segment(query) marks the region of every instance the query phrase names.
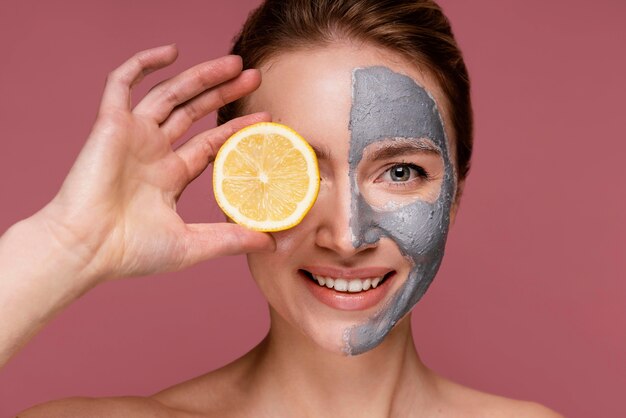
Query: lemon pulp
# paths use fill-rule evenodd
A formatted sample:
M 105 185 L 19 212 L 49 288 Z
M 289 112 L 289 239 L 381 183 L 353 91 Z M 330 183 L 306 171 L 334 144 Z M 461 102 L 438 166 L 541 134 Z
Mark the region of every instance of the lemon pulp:
M 319 188 L 319 172 L 315 153 L 306 141 L 292 129 L 284 125 L 274 123 L 264 122 L 247 127 L 236 133 L 227 140 L 216 156 L 213 179 L 215 196 L 218 204 L 227 215 L 236 222 L 252 229 L 263 231 L 277 231 L 290 228 L 298 224 L 304 217 L 315 201 Z

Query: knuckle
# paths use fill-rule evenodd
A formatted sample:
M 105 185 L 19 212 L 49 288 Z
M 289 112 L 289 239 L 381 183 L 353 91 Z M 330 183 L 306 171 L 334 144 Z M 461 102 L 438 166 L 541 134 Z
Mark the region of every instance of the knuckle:
M 147 63 L 151 55 L 149 51 L 140 51 L 133 55 L 131 62 L 135 65 L 143 69 L 144 68 L 148 65 Z
M 217 100 L 216 107 L 222 107 L 228 103 L 229 102 L 228 98 L 226 94 L 222 89 L 218 89 L 216 92 L 217 96 Z
M 167 103 L 175 105 L 181 102 L 180 96 L 179 95 L 176 90 L 172 87 L 164 87 L 162 93 L 161 93 L 164 99 Z
M 108 73 L 106 77 L 106 82 L 107 84 L 114 83 L 120 80 L 120 68 L 116 68 Z
M 214 86 L 211 78 L 210 73 L 204 69 L 197 67 L 195 68 L 189 69 L 186 75 L 190 81 L 194 89 L 200 91 L 204 91 Z
M 190 121 L 195 122 L 199 117 L 199 112 L 195 105 L 193 104 L 189 104 L 183 107 L 183 109 L 185 114 L 189 119 Z
M 148 50 L 146 51 L 141 51 L 136 53 L 122 65 L 110 72 L 107 76 L 107 82 L 121 82 L 125 84 L 131 84 L 136 75 L 143 75 L 150 65 L 152 53 Z
M 129 85 L 132 81 L 132 70 L 126 65 L 117 68 L 110 72 L 107 76 L 107 83 L 120 83 L 125 85 Z
M 216 154 L 217 150 L 214 143 L 213 142 L 210 137 L 204 137 L 201 143 L 202 151 L 203 155 L 207 156 L 211 156 Z
M 193 79 L 197 79 L 202 81 L 206 78 L 204 73 L 201 68 L 197 67 L 189 69 L 189 74 Z
M 224 130 L 224 134 L 227 138 L 231 136 L 239 130 L 244 127 L 244 122 L 239 118 L 230 121 L 223 125 Z

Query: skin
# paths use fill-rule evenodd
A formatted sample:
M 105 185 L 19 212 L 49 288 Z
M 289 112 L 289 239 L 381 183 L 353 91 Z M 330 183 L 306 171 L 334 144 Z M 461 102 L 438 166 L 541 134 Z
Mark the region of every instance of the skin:
M 278 247 L 274 253 L 260 256 L 252 254 L 248 257 L 251 272 L 268 301 L 277 318 L 283 319 L 330 352 L 343 353 L 354 348 L 360 352 L 378 344 L 391 328 L 385 324 L 382 332 L 363 337 L 346 334 L 354 330 L 358 333 L 379 321 L 373 317 L 385 316 L 398 305 L 393 296 L 416 292 L 403 292 L 411 273 L 415 271 L 415 257 L 408 256 L 416 245 L 401 241 L 403 248 L 398 245 L 398 234 L 392 232 L 369 243 L 354 243 L 369 229 L 359 225 L 361 217 L 355 216 L 354 191 L 358 187 L 367 207 L 388 201 L 396 202 L 419 223 L 425 219 L 415 212 L 415 206 L 439 194 L 446 173 L 454 173 L 446 152 L 446 165 L 442 158 L 425 152 L 418 152 L 376 160 L 367 157 L 379 146 L 398 142 L 390 140 L 365 141 L 363 150 L 354 155 L 354 129 L 350 129 L 353 106 L 353 70 L 360 68 L 371 68 L 383 63 L 397 74 L 409 74 L 443 103 L 443 96 L 436 84 L 413 66 L 403 62 L 397 56 L 374 49 L 345 46 L 332 54 L 323 49 L 285 55 L 262 66 L 263 84 L 248 100 L 248 111 L 267 109 L 277 121 L 287 124 L 304 136 L 315 149 L 321 150 L 320 161 L 321 186 L 318 199 L 310 212 L 296 228 L 273 234 Z M 396 271 L 389 297 L 380 305 L 364 311 L 342 312 L 327 307 L 311 297 L 301 280 L 296 278 L 294 273 L 308 264 L 311 259 L 315 264 L 355 268 L 381 266 Z M 419 165 L 432 173 L 432 181 L 416 180 L 399 189 L 387 179 L 389 166 L 401 162 Z M 413 303 L 400 302 L 403 313 L 392 312 L 391 320 L 399 321 Z M 452 195 L 448 194 L 446 218 L 450 213 Z M 358 341 L 346 347 L 346 336 Z M 399 210 L 384 211 L 387 216 L 397 214 Z M 307 71 L 302 71 L 302 62 L 306 62 Z M 280 90 L 281 100 L 274 99 Z M 444 142 L 439 145 L 449 148 Z M 448 188 L 454 188 L 454 182 Z
M 318 147 L 328 146 L 329 156 L 320 162 L 323 184 L 318 200 L 308 216 L 294 229 L 270 235 L 248 233 L 234 225 L 206 225 L 203 236 L 198 238 L 196 228 L 183 228 L 183 243 L 197 236 L 196 246 L 203 243 L 208 248 L 194 260 L 167 259 L 167 263 L 156 265 L 158 257 L 150 258 L 154 247 L 116 257 L 112 248 L 102 242 L 92 243 L 97 262 L 92 273 L 78 261 L 68 262 L 64 256 L 75 242 L 69 240 L 81 230 L 77 227 L 61 240 L 63 250 L 48 249 L 49 257 L 58 261 L 63 273 L 81 272 L 72 288 L 82 293 L 105 278 L 178 268 L 218 254 L 270 250 L 269 254 L 248 254 L 251 272 L 270 304 L 271 329 L 267 337 L 248 354 L 225 367 L 145 398 L 131 397 L 97 399 L 73 398 L 40 405 L 21 413 L 19 417 L 130 416 L 162 417 L 251 416 L 322 416 L 353 417 L 357 406 L 362 417 L 414 416 L 549 417 L 559 416 L 535 404 L 509 400 L 468 389 L 437 376 L 423 365 L 414 347 L 408 315 L 398 322 L 378 347 L 358 356 L 348 357 L 342 352 L 341 335 L 345 328 L 366 321 L 372 312 L 337 313 L 316 303 L 293 281 L 293 267 L 307 257 L 347 264 L 376 261 L 391 264 L 404 280 L 413 266 L 392 239 L 383 238 L 367 246 L 354 247 L 350 233 L 349 133 L 347 127 L 350 103 L 349 86 L 352 68 L 382 64 L 413 79 L 430 91 L 440 105 L 444 121 L 447 113 L 438 89 L 428 76 L 390 52 L 365 45 L 339 44 L 329 47 L 283 53 L 261 69 L 264 82 L 249 99 L 249 111 L 270 111 L 276 121 L 289 123 Z M 163 85 L 172 88 L 155 94 L 141 110 L 114 110 L 135 121 L 130 126 L 139 129 L 150 125 L 145 116 L 173 117 L 176 108 L 165 102 L 188 83 L 197 83 L 194 97 L 202 97 L 203 90 L 216 91 L 205 79 L 225 72 L 224 68 L 205 73 L 195 71 Z M 186 164 L 195 160 L 200 171 L 209 163 L 227 130 L 269 117 L 267 113 L 255 114 L 190 142 L 186 152 L 167 150 L 154 161 L 183 160 Z M 171 47 L 149 52 L 145 59 L 133 62 L 118 72 L 134 71 L 133 76 L 115 77 L 116 88 L 108 88 L 103 103 L 113 102 L 125 107 L 131 82 L 142 73 L 142 68 L 157 68 L 173 61 Z M 108 119 L 95 129 L 84 155 L 96 161 L 109 154 L 111 135 L 122 132 L 127 143 L 138 137 L 118 120 Z M 25 231 L 37 224 L 28 221 L 0 240 L 0 267 L 17 277 L 31 277 L 9 262 L 10 249 L 20 244 Z M 48 277 L 26 285 L 33 294 L 47 290 L 66 304 L 75 296 L 60 283 L 49 290 L 40 284 Z M 144 224 L 141 217 L 134 223 L 126 223 L 134 234 L 150 228 L 167 232 L 172 219 L 166 217 L 158 224 Z M 237 83 L 244 95 L 258 86 L 258 73 L 252 72 Z M 197 171 L 180 170 L 187 173 L 178 187 L 172 187 L 171 203 Z M 426 200 L 436 195 L 437 181 L 414 192 Z M 372 196 L 389 193 L 384 182 L 370 181 Z M 81 185 L 79 174 L 89 173 L 88 167 L 77 163 L 71 184 Z M 115 200 L 107 196 L 89 203 L 109 204 Z M 30 314 L 49 319 L 53 309 Z M 137 263 L 123 262 L 132 256 L 143 255 Z M 217 234 L 232 233 L 223 241 L 216 241 Z M 165 237 L 145 235 L 144 239 L 161 240 Z M 16 336 L 34 329 L 24 326 Z M 96 181 L 97 177 L 83 182 L 84 187 Z M 402 280 L 396 280 L 395 291 L 402 285 Z M 243 75 L 234 70 L 234 81 Z M 158 165 L 153 174 L 166 168 Z M 140 208 L 148 202 L 136 201 Z M 164 204 L 173 214 L 172 204 Z M 380 172 L 373 164 L 371 172 Z M 168 157 L 172 151 L 179 157 Z
M 240 57 L 230 56 L 199 64 L 153 88 L 132 110 L 129 105 L 131 88 L 147 74 L 172 63 L 178 57 L 175 46 L 166 46 L 138 53 L 109 75 L 96 121 L 83 149 L 54 199 L 37 213 L 10 228 L 0 239 L 0 317 L 6 319 L 0 329 L 0 365 L 2 365 L 61 309 L 87 291 L 105 280 L 176 270 L 213 257 L 252 251 L 272 250 L 275 246 L 271 237 L 233 224 L 185 224 L 175 211 L 176 202 L 186 186 L 212 161 L 216 150 L 229 135 L 248 124 L 269 119 L 268 113 L 245 116 L 220 127 L 200 133 L 174 151 L 172 144 L 184 134 L 194 122 L 226 102 L 250 93 L 260 84 L 260 76 L 257 70 L 243 71 Z
M 345 350 L 348 354 L 359 354 L 376 347 L 394 326 L 421 298 L 434 278 L 442 260 L 456 187 L 456 172 L 449 156 L 450 146 L 436 102 L 425 89 L 408 76 L 383 66 L 371 66 L 352 70 L 352 100 L 350 120 L 350 149 L 348 159 L 350 167 L 351 195 L 351 215 L 350 224 L 354 247 L 376 244 L 381 238 L 390 239 L 396 244 L 403 255 L 411 260 L 412 268 L 403 284 L 376 314 L 365 323 L 348 329 L 344 334 Z M 397 153 L 388 159 L 390 164 L 410 163 L 416 166 L 394 165 L 389 170 L 401 170 L 407 179 L 386 173 L 372 183 L 362 168 L 379 160 L 393 150 Z M 372 188 L 389 181 L 387 194 L 381 187 Z M 383 206 L 374 202 L 384 202 L 386 197 L 388 202 Z M 426 162 L 433 162 L 433 167 L 426 166 Z M 383 149 L 387 154 L 376 154 Z

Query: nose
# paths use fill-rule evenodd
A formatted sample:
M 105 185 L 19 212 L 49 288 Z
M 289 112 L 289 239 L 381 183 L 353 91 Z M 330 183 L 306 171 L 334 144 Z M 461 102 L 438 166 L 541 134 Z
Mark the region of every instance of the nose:
M 352 205 L 352 199 L 349 180 L 341 183 L 332 185 L 322 183 L 316 204 L 318 213 L 318 225 L 315 234 L 315 243 L 319 247 L 333 252 L 343 259 L 349 258 L 367 249 L 372 248 L 377 246 L 377 242 L 366 243 L 362 241 L 358 242 L 354 239 L 354 235 L 351 229 L 351 223 L 355 223 L 353 217 L 358 215 Z

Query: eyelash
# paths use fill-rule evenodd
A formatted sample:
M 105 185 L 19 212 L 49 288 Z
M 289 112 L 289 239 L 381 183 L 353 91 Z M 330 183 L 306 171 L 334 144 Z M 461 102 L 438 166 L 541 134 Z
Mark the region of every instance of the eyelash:
M 415 172 L 418 178 L 426 181 L 430 180 L 430 176 L 428 172 L 422 167 L 411 163 L 397 163 L 394 164 L 384 171 L 383 175 L 390 175 L 391 170 L 400 167 L 406 167 Z M 396 182 L 394 181 L 390 181 L 391 187 L 407 187 L 417 179 L 413 178 L 406 181 L 400 181 Z

